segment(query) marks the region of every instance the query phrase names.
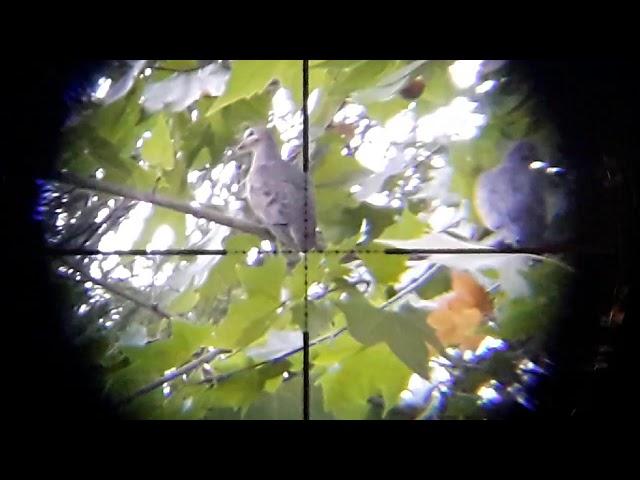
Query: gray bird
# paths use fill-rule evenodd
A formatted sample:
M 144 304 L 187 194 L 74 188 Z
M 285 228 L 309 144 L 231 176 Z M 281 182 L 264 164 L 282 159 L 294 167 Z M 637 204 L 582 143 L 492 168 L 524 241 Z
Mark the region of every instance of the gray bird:
M 475 207 L 487 227 L 502 234 L 504 240 L 513 245 L 523 247 L 542 246 L 547 233 L 551 193 L 548 175 L 530 168 L 532 162 L 542 160 L 535 145 L 527 141 L 520 141 L 511 148 L 502 163 L 480 175 L 477 181 L 475 191 Z
M 239 152 L 252 151 L 252 162 L 247 178 L 247 196 L 249 205 L 257 217 L 272 233 L 282 248 L 292 250 L 305 252 L 316 247 L 316 231 L 315 204 L 311 182 L 302 170 L 292 163 L 283 161 L 275 141 L 268 130 L 262 127 L 255 127 L 247 130 L 237 148 Z

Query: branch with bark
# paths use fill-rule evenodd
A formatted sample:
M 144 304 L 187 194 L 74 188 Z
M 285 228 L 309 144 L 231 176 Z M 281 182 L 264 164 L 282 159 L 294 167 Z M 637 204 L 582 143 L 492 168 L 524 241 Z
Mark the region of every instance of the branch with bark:
M 122 197 L 127 199 L 141 201 L 201 218 L 245 232 L 269 239 L 271 235 L 267 228 L 261 225 L 239 218 L 229 216 L 214 209 L 204 206 L 194 206 L 189 202 L 182 201 L 171 197 L 151 192 L 141 192 L 129 187 L 82 176 L 69 172 L 64 172 L 59 175 L 59 181 L 81 188 Z

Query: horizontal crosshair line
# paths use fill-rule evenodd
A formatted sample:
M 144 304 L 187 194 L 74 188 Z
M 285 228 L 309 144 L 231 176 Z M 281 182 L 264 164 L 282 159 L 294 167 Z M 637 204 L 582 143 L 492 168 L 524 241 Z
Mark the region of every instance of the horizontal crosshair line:
M 296 250 L 282 250 L 275 252 L 265 252 L 277 254 L 291 254 L 302 253 L 344 255 L 351 254 L 364 254 L 368 255 L 375 254 L 389 255 L 464 254 L 533 254 L 570 253 L 615 254 L 612 250 L 576 246 L 572 248 L 568 247 L 530 248 L 504 248 L 500 249 L 480 248 L 461 248 L 405 249 L 397 248 L 375 249 L 314 250 L 307 252 Z M 186 255 L 247 255 L 251 250 L 201 249 L 175 249 L 153 250 L 137 249 L 104 251 L 97 249 L 89 249 L 77 248 L 73 249 L 55 248 L 45 248 L 45 254 L 54 256 L 77 255 L 83 255 L 87 256 L 100 255 L 106 256 L 113 255 L 126 255 L 149 256 L 165 255 L 169 256 Z

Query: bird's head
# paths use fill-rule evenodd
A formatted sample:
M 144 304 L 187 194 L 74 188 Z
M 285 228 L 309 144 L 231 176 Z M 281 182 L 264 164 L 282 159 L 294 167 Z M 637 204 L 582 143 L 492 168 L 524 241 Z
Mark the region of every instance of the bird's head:
M 541 157 L 538 149 L 534 143 L 524 140 L 526 141 L 520 141 L 513 145 L 507 154 L 505 161 L 505 165 L 527 168 L 527 170 L 532 162 L 541 161 Z
M 255 152 L 256 149 L 268 142 L 273 142 L 273 139 L 268 129 L 264 127 L 251 127 L 246 130 L 244 134 L 241 142 L 237 145 L 236 150 L 239 152 Z

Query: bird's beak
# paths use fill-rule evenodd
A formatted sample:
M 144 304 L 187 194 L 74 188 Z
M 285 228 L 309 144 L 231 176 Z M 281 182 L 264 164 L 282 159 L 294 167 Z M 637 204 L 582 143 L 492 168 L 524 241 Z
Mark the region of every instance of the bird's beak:
M 244 140 L 243 140 L 236 146 L 235 151 L 237 153 L 243 153 L 245 152 L 246 144 Z
M 251 158 L 251 151 L 245 147 L 244 140 L 234 148 L 233 153 L 233 158 L 238 161 L 242 163 L 246 162 L 247 160 Z

